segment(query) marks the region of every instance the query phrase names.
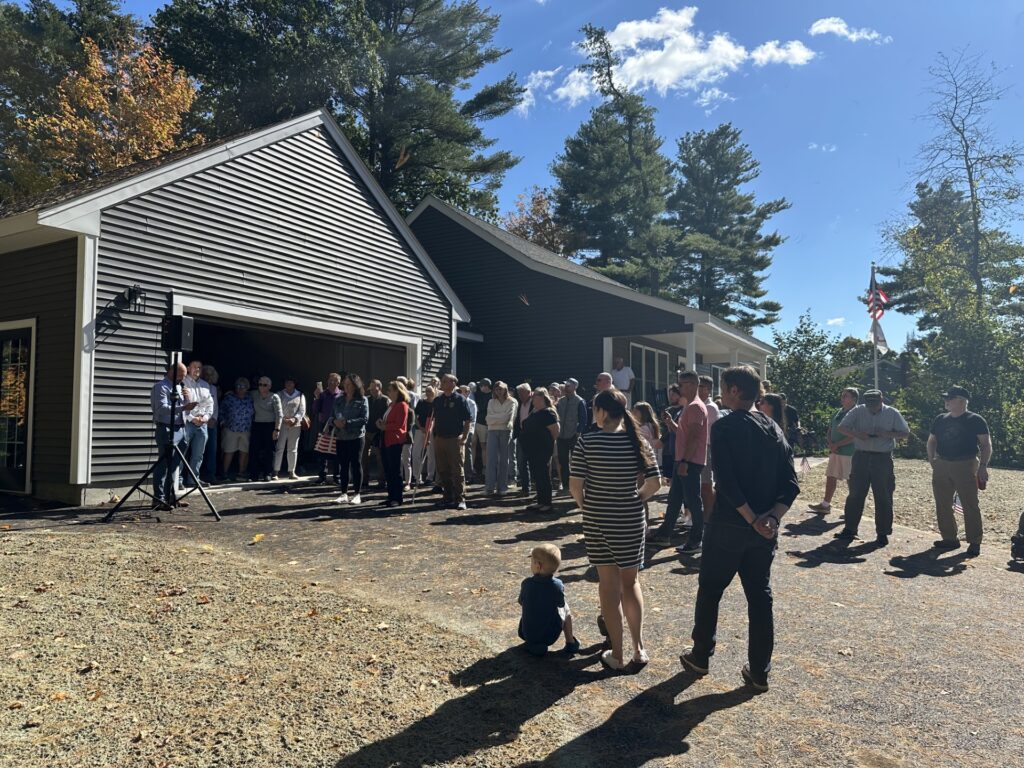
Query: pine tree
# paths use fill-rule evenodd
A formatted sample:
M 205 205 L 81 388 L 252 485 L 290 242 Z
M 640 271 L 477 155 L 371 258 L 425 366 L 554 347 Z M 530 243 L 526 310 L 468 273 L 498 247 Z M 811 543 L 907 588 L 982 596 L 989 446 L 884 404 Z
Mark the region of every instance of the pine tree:
M 668 204 L 676 241 L 677 257 L 672 277 L 671 293 L 746 330 L 778 322 L 781 305 L 763 298 L 768 294 L 763 284 L 772 262 L 772 251 L 784 241 L 777 232 L 761 233 L 768 219 L 791 206 L 784 198 L 757 204 L 754 194 L 742 189 L 759 176 L 759 164 L 741 138 L 740 131 L 726 123 L 713 130 L 687 133 L 677 141 L 678 153 L 674 169 L 675 187 Z
M 590 74 L 604 102 L 592 110 L 589 118 L 565 144 L 564 152 L 556 158 L 551 171 L 558 181 L 555 191 L 555 219 L 569 234 L 569 249 L 588 255 L 588 264 L 605 274 L 648 294 L 661 295 L 672 268 L 669 247 L 670 234 L 663 221 L 665 198 L 669 188 L 668 161 L 661 153 L 662 142 L 654 126 L 655 111 L 640 95 L 626 91 L 615 80 L 615 73 L 621 62 L 601 28 L 584 27 L 589 62 L 581 68 Z

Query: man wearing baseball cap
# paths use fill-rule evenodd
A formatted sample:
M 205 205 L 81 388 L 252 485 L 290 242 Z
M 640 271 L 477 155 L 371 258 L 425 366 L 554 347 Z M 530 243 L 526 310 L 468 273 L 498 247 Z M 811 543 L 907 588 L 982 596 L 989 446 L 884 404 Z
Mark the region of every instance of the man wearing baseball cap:
M 876 545 L 885 547 L 892 532 L 893 518 L 893 495 L 895 488 L 895 478 L 892 454 L 896 441 L 909 438 L 910 430 L 904 418 L 897 409 L 884 404 L 882 394 L 877 388 L 864 392 L 863 403 L 852 408 L 840 423 L 837 431 L 853 438 L 855 449 L 852 460 L 848 495 L 845 505 L 845 526 L 836 538 L 850 540 L 856 537 L 868 491 L 872 490 L 875 508 Z
M 978 494 L 979 488 L 984 488 L 988 478 L 987 466 L 992 454 L 992 443 L 985 418 L 968 410 L 969 391 L 961 386 L 951 386 L 942 395 L 946 411 L 935 418 L 927 442 L 927 454 L 933 470 L 932 485 L 938 524 L 942 538 L 934 543 L 936 549 L 950 550 L 959 548 L 958 528 L 953 509 L 954 494 L 958 495 L 963 509 L 966 537 L 968 544 L 967 555 L 973 557 L 979 555 L 982 538 L 982 521 Z

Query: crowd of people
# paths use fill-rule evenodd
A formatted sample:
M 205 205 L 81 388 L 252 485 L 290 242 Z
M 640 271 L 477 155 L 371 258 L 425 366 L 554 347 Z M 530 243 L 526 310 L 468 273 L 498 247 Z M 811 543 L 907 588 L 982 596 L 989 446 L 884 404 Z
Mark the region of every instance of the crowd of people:
M 309 405 L 292 377 L 275 393 L 270 378 L 260 375 L 253 393 L 244 377 L 220 400 L 215 369 L 198 361 L 174 367 L 152 390 L 157 445 L 179 444 L 187 464 L 184 486 L 218 469 L 230 479 L 237 473 L 264 480 L 279 476 L 284 466 L 293 479 L 303 430 L 313 435 L 319 483 L 337 485 L 339 505 L 360 505 L 376 463 L 386 508 L 401 506 L 420 486 L 438 493 L 440 508 L 467 509 L 466 482 L 479 482 L 488 497 L 501 498 L 518 484 L 520 495 L 535 497 L 525 510 L 552 514 L 555 494 L 571 495 L 580 511 L 587 557 L 598 573 L 602 628 L 610 644 L 601 662 L 614 671 L 649 662 L 643 639 L 643 597 L 639 577 L 647 547 L 669 545 L 681 534 L 680 555 L 701 557 L 692 644 L 680 659 L 693 674 L 706 674 L 714 648 L 719 603 L 727 586 L 738 574 L 748 602 L 749 652 L 743 678 L 758 690 L 766 690 L 774 640 L 770 575 L 780 523 L 799 493 L 791 446 L 803 437 L 796 408 L 748 366 L 723 371 L 715 398 L 712 378 L 683 370 L 668 390 L 668 404 L 660 413 L 647 401 L 629 402 L 634 379 L 617 359 L 616 372 L 598 374 L 591 399 L 582 398 L 576 378 L 542 387 L 485 380 L 461 385 L 453 373 L 431 380 L 419 391 L 415 381 L 400 375 L 386 385 L 353 374 L 328 374 L 326 388 L 318 382 Z M 904 419 L 877 391 L 846 388 L 827 435 L 829 454 L 824 498 L 809 510 L 827 515 L 840 481 L 848 485 L 841 540 L 856 537 L 868 492 L 874 494 L 876 546 L 887 546 L 893 523 L 894 447 L 911 432 Z M 979 553 L 982 535 L 978 490 L 985 487 L 992 448 L 984 418 L 967 410 L 969 392 L 960 386 L 943 393 L 947 411 L 932 424 L 928 446 L 942 550 L 960 547 L 953 499 L 964 514 L 969 556 Z M 568 654 L 579 648 L 561 582 L 555 577 L 560 556 L 555 546 L 534 549 L 530 576 L 521 587 L 521 634 L 529 651 L 541 654 L 564 633 Z M 154 506 L 165 507 L 171 502 L 163 490 L 169 472 L 181 473 L 173 455 L 154 472 Z M 667 486 L 666 511 L 658 527 L 650 525 L 648 501 Z M 625 628 L 632 638 L 632 656 L 624 656 Z

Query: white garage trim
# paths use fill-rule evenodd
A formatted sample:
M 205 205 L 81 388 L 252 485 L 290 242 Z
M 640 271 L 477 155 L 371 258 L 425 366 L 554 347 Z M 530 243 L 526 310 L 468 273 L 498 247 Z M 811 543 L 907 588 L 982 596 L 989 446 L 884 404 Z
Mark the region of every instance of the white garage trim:
M 421 364 L 421 338 L 344 324 L 323 322 L 305 317 L 194 297 L 174 294 L 172 298 L 172 315 L 196 314 L 207 317 L 221 318 L 239 322 L 258 325 L 275 330 L 302 332 L 314 332 L 372 344 L 381 343 L 406 347 L 406 375 L 417 380 Z
M 70 477 L 70 485 L 85 485 L 90 481 L 91 471 L 92 400 L 93 396 L 96 302 L 96 277 L 98 257 L 98 236 L 81 233 L 78 237 L 77 270 L 77 296 L 75 318 L 75 347 L 72 414 Z

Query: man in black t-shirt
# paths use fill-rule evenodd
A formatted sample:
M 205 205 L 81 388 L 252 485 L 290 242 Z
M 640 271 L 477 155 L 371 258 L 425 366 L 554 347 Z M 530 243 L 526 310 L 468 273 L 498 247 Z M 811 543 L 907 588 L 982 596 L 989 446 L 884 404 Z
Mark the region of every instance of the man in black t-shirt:
M 953 512 L 954 494 L 958 496 L 962 506 L 968 545 L 967 556 L 979 555 L 982 538 L 982 523 L 978 493 L 986 485 L 988 478 L 987 466 L 992 454 L 992 444 L 986 421 L 979 415 L 968 410 L 969 391 L 962 386 L 952 386 L 942 396 L 947 410 L 934 420 L 927 443 L 928 458 L 933 468 L 932 484 L 939 528 L 942 538 L 934 543 L 936 549 L 955 549 L 960 546 L 957 523 Z
M 445 374 L 441 380 L 441 393 L 434 398 L 432 412 L 433 419 L 432 434 L 437 472 L 444 497 L 438 506 L 466 510 L 464 471 L 463 467 L 464 451 L 469 432 L 473 427 L 468 406 L 464 397 L 456 390 L 458 379 L 452 374 Z

